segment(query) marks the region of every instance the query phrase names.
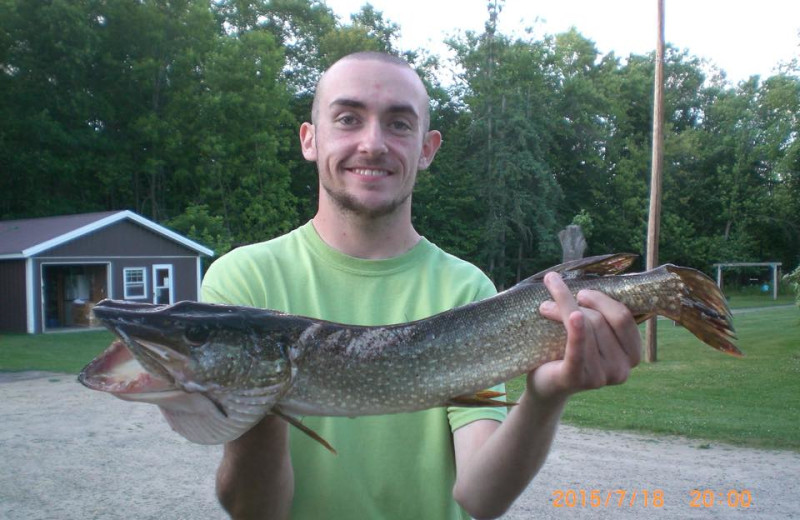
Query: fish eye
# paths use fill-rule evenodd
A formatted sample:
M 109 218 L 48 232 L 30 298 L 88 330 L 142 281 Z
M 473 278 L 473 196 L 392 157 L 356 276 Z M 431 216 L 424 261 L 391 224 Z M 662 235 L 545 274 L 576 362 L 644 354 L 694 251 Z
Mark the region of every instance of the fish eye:
M 210 333 L 209 329 L 205 327 L 199 326 L 190 326 L 185 329 L 184 334 L 184 339 L 189 343 L 193 345 L 200 345 L 204 343 L 208 340 Z

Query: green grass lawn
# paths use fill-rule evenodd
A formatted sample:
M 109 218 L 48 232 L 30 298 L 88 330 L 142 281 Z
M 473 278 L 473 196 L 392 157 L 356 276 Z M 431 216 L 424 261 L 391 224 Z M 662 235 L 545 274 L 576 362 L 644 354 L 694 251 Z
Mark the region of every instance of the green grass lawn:
M 786 305 L 794 304 L 795 296 L 788 293 L 778 294 L 778 298 L 773 300 L 771 294 L 757 293 L 744 294 L 734 293 L 732 294 L 727 294 L 729 306 L 733 309 L 763 307 Z
M 729 284 L 724 286 L 723 291 L 728 301 L 729 305 L 732 309 L 759 307 L 766 307 L 780 305 L 794 304 L 795 300 L 795 295 L 793 290 L 787 282 L 780 281 L 778 287 L 778 294 L 776 299 L 773 299 L 772 289 L 764 292 L 760 284 L 755 284 L 740 286 Z
M 20 334 L 0 334 L 0 371 L 13 371 L 36 370 L 71 373 L 77 374 L 82 368 L 113 341 L 113 336 L 110 332 L 103 330 L 54 333 L 34 335 Z
M 736 359 L 707 347 L 685 330 L 663 319 L 658 324 L 658 363 L 639 365 L 626 384 L 578 394 L 571 399 L 564 416 L 564 422 L 594 428 L 629 430 L 682 435 L 700 439 L 758 447 L 800 450 L 800 311 L 793 307 L 758 310 L 735 315 L 734 320 L 744 358 Z M 105 331 L 34 335 L 0 335 L 0 371 L 42 370 L 75 374 L 87 363 L 110 344 L 113 335 Z M 525 380 L 520 378 L 509 383 L 509 394 L 513 397 L 519 395 Z
M 746 357 L 736 358 L 721 353 L 703 344 L 684 329 L 664 320 L 658 321 L 658 362 L 643 363 L 633 371 L 626 384 L 578 394 L 571 399 L 564 414 L 564 421 L 570 424 L 594 428 L 630 430 L 682 435 L 695 438 L 758 447 L 800 450 L 800 312 L 796 306 L 776 309 L 764 309 L 736 315 L 734 321 L 739 338 L 738 344 Z M 509 393 L 512 397 L 520 393 L 525 378 L 519 378 L 509 383 Z

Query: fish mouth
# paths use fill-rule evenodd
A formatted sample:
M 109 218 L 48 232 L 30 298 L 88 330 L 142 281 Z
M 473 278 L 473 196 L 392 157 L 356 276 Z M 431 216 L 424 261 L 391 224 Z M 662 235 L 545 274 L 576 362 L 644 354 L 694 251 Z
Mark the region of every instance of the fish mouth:
M 186 391 L 181 382 L 187 381 L 190 359 L 177 348 L 174 338 L 177 328 L 173 322 L 156 319 L 155 323 L 150 323 L 147 318 L 158 314 L 163 306 L 104 300 L 95 307 L 94 316 L 117 337 L 115 341 L 101 354 L 87 365 L 78 376 L 79 381 L 90 389 L 111 393 L 122 399 L 146 401 L 167 397 L 171 393 Z
M 143 339 L 128 336 L 123 339 L 117 339 L 99 356 L 87 365 L 78 376 L 78 380 L 85 386 L 91 389 L 111 393 L 122 399 L 140 401 L 159 401 L 178 393 L 184 393 L 167 367 L 183 356 L 161 345 Z M 145 368 L 141 360 L 150 368 Z M 160 369 L 154 370 L 154 366 Z

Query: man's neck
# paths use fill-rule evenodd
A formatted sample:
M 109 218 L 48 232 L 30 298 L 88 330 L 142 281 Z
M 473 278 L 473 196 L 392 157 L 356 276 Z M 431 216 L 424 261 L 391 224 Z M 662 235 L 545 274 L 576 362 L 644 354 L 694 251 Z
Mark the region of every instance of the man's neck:
M 421 238 L 411 224 L 410 215 L 399 214 L 378 218 L 365 217 L 342 211 L 330 212 L 318 211 L 312 221 L 317 232 L 324 242 L 335 249 L 350 256 L 367 259 L 385 259 L 401 255 L 415 246 Z

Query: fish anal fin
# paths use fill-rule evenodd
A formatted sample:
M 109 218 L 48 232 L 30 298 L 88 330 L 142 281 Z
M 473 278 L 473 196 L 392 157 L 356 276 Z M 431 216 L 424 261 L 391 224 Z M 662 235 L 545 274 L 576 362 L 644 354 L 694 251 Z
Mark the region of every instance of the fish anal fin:
M 298 429 L 311 438 L 319 443 L 329 451 L 335 455 L 337 454 L 337 451 L 323 438 L 311 429 L 302 423 L 300 420 L 285 413 L 278 407 L 274 407 L 271 411 L 271 413 L 279 417 Z
M 636 323 L 640 324 L 658 315 L 654 312 L 650 312 L 652 313 L 635 314 L 633 317 Z
M 469 395 L 462 395 L 451 398 L 445 404 L 450 406 L 473 407 L 495 407 L 516 405 L 518 403 L 511 401 L 503 401 L 495 399 L 507 395 L 503 393 L 490 390 L 485 390 Z
M 612 254 L 600 255 L 571 261 L 554 266 L 539 272 L 519 283 L 526 283 L 541 282 L 546 274 L 550 272 L 556 272 L 561 273 L 564 278 L 579 278 L 590 275 L 601 276 L 618 274 L 628 269 L 638 255 L 630 253 L 616 253 Z

